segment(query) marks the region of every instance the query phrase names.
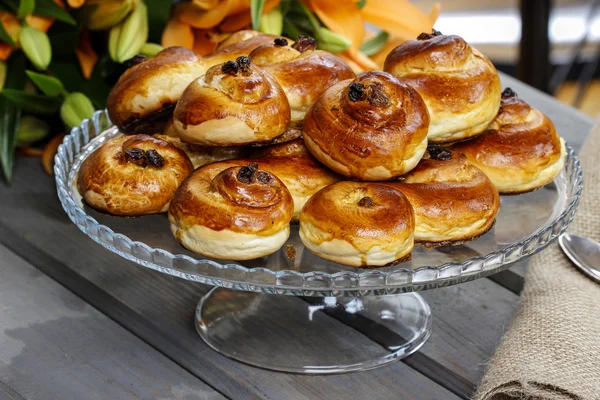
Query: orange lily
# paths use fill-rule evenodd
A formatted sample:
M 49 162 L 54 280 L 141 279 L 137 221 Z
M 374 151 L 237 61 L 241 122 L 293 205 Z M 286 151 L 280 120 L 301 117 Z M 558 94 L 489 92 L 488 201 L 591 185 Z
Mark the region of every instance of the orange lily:
M 252 23 L 251 16 L 248 8 L 242 12 L 228 16 L 224 20 L 219 26 L 219 30 L 223 32 L 235 32 L 239 30 L 243 29 L 247 27 Z M 263 14 L 267 13 L 276 7 L 282 0 L 266 0 L 263 9 Z
M 326 0 L 309 0 L 309 6 L 326 26 L 332 31 L 341 35 L 350 40 L 352 44 L 349 50 L 352 53 L 357 53 L 363 41 L 365 34 L 364 22 L 361 16 L 360 11 L 354 0 L 340 0 L 336 1 Z
M 13 14 L 6 12 L 0 11 L 0 22 L 7 33 L 13 40 L 15 42 L 17 42 L 18 35 L 21 28 L 21 25 L 18 18 Z M 0 60 L 5 60 L 11 55 L 15 48 L 9 44 L 5 43 L 0 43 Z
M 85 2 L 85 0 L 67 0 L 67 2 L 71 8 L 80 8 Z
M 75 51 L 76 57 L 77 57 L 83 74 L 86 79 L 88 79 L 92 76 L 93 69 L 96 64 L 98 60 L 98 56 L 93 49 L 89 37 L 89 32 L 86 28 L 82 29 L 78 47 Z
M 213 29 L 209 30 L 196 30 L 194 34 L 194 39 L 193 50 L 197 53 L 203 56 L 210 53 L 216 49 L 220 41 L 220 35 Z
M 163 32 L 161 40 L 162 47 L 181 46 L 192 50 L 194 46 L 194 33 L 192 27 L 183 23 L 177 18 L 172 18 L 168 22 Z

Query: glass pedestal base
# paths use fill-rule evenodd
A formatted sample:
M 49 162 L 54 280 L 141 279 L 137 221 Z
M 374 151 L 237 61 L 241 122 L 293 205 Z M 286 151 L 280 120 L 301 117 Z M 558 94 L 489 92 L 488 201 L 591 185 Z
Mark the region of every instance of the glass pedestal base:
M 393 362 L 418 350 L 431 334 L 431 312 L 429 306 L 418 293 L 410 293 L 395 295 L 356 297 L 298 297 L 238 291 L 216 287 L 203 297 L 197 306 L 195 323 L 198 333 L 209 346 L 225 356 L 254 366 L 277 371 L 312 374 L 330 374 L 370 369 Z

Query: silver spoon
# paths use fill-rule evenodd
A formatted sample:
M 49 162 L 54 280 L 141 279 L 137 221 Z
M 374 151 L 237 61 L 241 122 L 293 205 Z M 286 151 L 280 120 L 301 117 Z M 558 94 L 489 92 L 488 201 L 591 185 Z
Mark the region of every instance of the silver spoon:
M 591 278 L 599 282 L 600 282 L 600 243 L 597 242 L 589 238 L 568 233 L 563 233 L 558 240 L 560 246 L 569 259 L 583 272 Z

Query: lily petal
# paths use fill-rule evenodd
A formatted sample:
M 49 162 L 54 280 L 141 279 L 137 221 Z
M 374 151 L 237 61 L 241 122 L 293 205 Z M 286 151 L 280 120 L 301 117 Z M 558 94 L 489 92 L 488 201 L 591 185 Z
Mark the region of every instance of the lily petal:
M 430 32 L 433 25 L 439 14 L 440 4 L 435 4 L 431 13 L 427 15 L 407 0 L 368 0 L 360 12 L 364 19 L 368 22 L 399 37 L 415 38 L 422 32 Z
M 89 34 L 87 29 L 82 29 L 78 46 L 78 48 L 74 50 L 77 57 L 83 74 L 86 79 L 90 79 L 93 69 L 96 64 L 98 60 L 98 56 L 93 49 L 89 38 Z
M 168 22 L 163 32 L 161 40 L 161 45 L 165 48 L 173 46 L 181 46 L 191 50 L 194 46 L 194 35 L 192 27 L 181 22 L 177 17 L 173 16 Z
M 210 53 L 216 49 L 219 43 L 220 35 L 213 29 L 211 30 L 196 30 L 194 33 L 194 43 L 193 50 L 197 53 L 203 56 Z
M 252 22 L 250 13 L 247 9 L 240 13 L 228 16 L 219 26 L 219 29 L 223 32 L 235 32 L 249 26 Z M 268 12 L 275 8 L 282 0 L 267 0 L 264 5 L 263 10 L 263 14 Z
M 364 23 L 359 8 L 353 0 L 339 0 L 335 1 L 327 0 L 309 0 L 310 7 L 327 27 L 334 32 L 344 36 L 352 42 L 350 49 L 354 52 L 358 50 L 363 41 L 365 33 Z

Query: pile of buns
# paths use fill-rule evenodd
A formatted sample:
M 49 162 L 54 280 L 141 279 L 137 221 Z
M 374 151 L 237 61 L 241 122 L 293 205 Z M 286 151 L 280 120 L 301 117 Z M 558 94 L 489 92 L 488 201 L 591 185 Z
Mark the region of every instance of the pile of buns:
M 314 39 L 301 37 L 293 40 L 242 30 L 228 37 L 211 56 L 201 57 L 183 48 L 166 48 L 153 59 L 135 58 L 113 89 L 108 100 L 109 117 L 122 133 L 99 148 L 84 161 L 77 180 L 78 189 L 87 205 L 107 213 L 124 216 L 168 212 L 172 234 L 183 246 L 201 255 L 220 259 L 243 260 L 266 256 L 280 249 L 290 236 L 290 223 L 299 223 L 300 239 L 311 252 L 325 259 L 352 266 L 369 267 L 388 265 L 409 258 L 414 245 L 435 246 L 462 243 L 486 233 L 493 225 L 501 204 L 499 194 L 515 194 L 533 190 L 553 181 L 565 165 L 565 145 L 546 116 L 518 98 L 511 89 L 502 90 L 496 69 L 484 55 L 459 37 L 433 31 L 398 46 L 387 57 L 383 71 L 373 71 L 357 75 L 337 56 L 317 49 Z

